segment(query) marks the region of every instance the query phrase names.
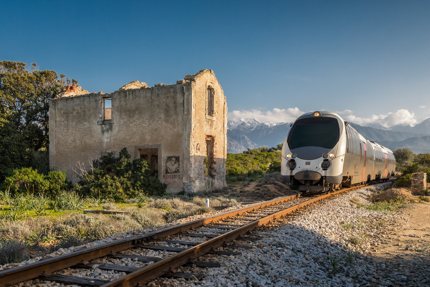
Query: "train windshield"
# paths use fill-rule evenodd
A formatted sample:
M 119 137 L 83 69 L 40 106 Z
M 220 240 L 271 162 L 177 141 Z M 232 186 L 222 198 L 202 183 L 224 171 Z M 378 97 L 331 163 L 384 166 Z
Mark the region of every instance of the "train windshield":
M 297 148 L 306 147 L 318 147 L 328 149 L 332 149 L 337 143 L 339 139 L 340 135 L 340 131 L 338 122 L 336 118 L 324 117 L 314 117 L 310 118 L 304 118 L 299 120 L 295 122 L 290 132 L 287 140 L 289 148 L 292 150 Z

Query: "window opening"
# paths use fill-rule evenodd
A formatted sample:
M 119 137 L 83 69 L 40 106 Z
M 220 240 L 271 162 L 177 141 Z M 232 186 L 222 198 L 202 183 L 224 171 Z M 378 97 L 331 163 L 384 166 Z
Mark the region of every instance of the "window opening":
M 106 120 L 112 120 L 112 99 L 110 98 L 104 98 L 103 103 L 103 119 Z
M 212 87 L 208 87 L 207 92 L 207 113 L 209 116 L 213 116 L 214 114 L 214 104 L 215 92 L 213 88 Z

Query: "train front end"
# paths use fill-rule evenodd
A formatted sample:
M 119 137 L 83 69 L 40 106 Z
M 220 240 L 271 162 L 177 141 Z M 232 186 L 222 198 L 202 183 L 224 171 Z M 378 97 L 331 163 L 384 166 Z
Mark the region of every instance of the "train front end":
M 282 156 L 281 173 L 289 183 L 292 188 L 304 192 L 317 192 L 333 190 L 339 188 L 342 182 L 343 165 L 345 154 L 346 145 L 345 128 L 344 122 L 336 113 L 316 112 L 304 114 L 295 121 L 283 145 Z

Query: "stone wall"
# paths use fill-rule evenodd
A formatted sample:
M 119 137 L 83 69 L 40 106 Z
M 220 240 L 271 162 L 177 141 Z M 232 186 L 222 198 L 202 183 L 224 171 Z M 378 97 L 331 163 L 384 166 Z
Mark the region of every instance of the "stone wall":
M 192 134 L 190 144 L 191 166 L 190 181 L 194 182 L 196 190 L 204 190 L 219 189 L 226 186 L 225 178 L 226 174 L 225 168 L 227 155 L 227 109 L 226 100 L 221 86 L 218 82 L 213 72 L 199 74 L 192 83 L 192 89 L 193 93 L 192 102 Z M 214 145 L 214 163 L 212 167 L 212 176 L 205 174 L 208 172 L 205 166 L 207 163 L 207 140 L 213 139 Z M 208 111 L 209 106 L 208 103 L 209 89 L 213 89 L 214 101 L 214 112 L 211 116 Z
M 51 102 L 49 114 L 50 118 L 50 168 L 64 170 L 72 181 L 76 181 L 78 173 L 91 167 L 91 162 L 106 152 L 117 152 L 125 147 L 134 158 L 140 157 L 143 151 L 155 152 L 158 164 L 158 177 L 168 185 L 168 191 L 176 192 L 185 189 L 189 191 L 207 190 L 209 181 L 209 190 L 225 186 L 226 132 L 226 106 L 224 94 L 212 70 L 204 70 L 195 75 L 190 76 L 174 85 L 157 85 L 151 88 L 124 89 L 108 94 L 95 93 L 56 99 Z M 207 135 L 213 136 L 215 140 L 216 176 L 209 179 L 203 172 L 206 155 L 205 140 Z M 214 118 L 205 119 L 206 88 L 208 84 L 213 85 L 217 95 Z M 103 120 L 103 104 L 105 98 L 111 98 L 112 106 L 112 119 L 108 121 Z

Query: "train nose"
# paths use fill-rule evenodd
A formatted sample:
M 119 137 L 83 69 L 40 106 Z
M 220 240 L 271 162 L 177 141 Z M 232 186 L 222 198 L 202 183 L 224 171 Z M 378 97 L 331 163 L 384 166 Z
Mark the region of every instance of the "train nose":
M 302 182 L 307 181 L 311 181 L 314 183 L 319 182 L 321 178 L 322 177 L 320 173 L 313 171 L 309 170 L 305 170 L 303 171 L 297 172 L 294 176 L 296 180 L 298 180 Z

